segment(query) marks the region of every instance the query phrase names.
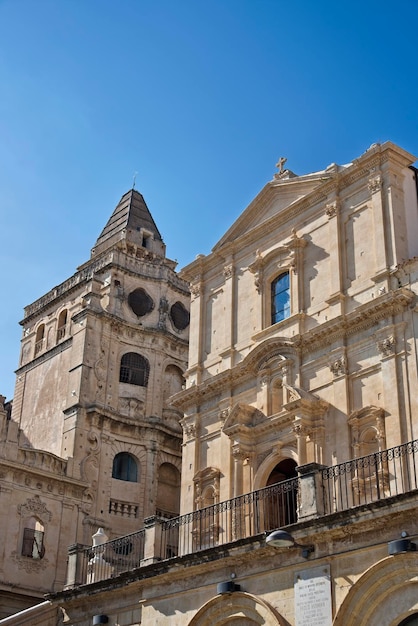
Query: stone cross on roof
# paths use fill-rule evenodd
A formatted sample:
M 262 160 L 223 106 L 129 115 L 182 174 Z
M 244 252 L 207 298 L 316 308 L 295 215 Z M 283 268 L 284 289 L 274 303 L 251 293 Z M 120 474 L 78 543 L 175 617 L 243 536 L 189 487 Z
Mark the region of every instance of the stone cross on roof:
M 276 166 L 279 170 L 279 173 L 283 173 L 284 170 L 284 166 L 287 161 L 287 158 L 284 157 L 280 157 L 276 165 Z

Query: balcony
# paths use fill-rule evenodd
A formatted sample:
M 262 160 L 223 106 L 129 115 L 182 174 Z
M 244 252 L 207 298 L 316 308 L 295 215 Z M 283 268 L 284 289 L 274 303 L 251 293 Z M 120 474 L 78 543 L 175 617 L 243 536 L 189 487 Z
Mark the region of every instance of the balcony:
M 77 545 L 70 547 L 67 583 L 67 589 L 115 577 L 122 573 L 160 561 L 164 561 L 239 541 L 299 522 L 307 522 L 327 516 L 378 502 L 412 492 L 418 488 L 418 439 L 405 444 L 329 467 L 311 464 L 298 468 L 299 476 L 187 514 L 169 519 L 154 516 L 145 520 L 145 528 L 131 534 L 94 547 Z

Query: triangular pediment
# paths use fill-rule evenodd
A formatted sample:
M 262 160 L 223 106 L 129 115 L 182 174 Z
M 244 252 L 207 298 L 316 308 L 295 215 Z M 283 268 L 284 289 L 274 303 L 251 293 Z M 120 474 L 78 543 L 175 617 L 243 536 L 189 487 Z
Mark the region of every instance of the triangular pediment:
M 236 240 L 250 231 L 267 222 L 272 218 L 301 200 L 312 192 L 329 177 L 323 172 L 318 172 L 310 175 L 291 178 L 287 180 L 274 180 L 268 183 L 254 199 L 216 245 L 214 246 L 213 251 L 215 251 L 227 244 Z
M 223 431 L 227 434 L 239 427 L 251 428 L 264 421 L 266 417 L 262 412 L 255 407 L 244 403 L 236 403 L 231 410 L 229 415 L 224 424 Z

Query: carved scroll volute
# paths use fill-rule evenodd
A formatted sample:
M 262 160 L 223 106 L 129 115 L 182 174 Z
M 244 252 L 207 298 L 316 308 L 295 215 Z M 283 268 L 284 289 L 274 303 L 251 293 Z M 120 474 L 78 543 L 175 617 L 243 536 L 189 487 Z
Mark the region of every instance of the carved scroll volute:
M 307 242 L 302 235 L 302 237 L 298 237 L 295 227 L 294 229 L 293 227 L 291 239 L 289 243 L 285 244 L 285 249 L 288 250 L 289 254 L 290 263 L 289 264 L 295 274 L 297 274 L 299 270 L 303 263 L 303 248 L 306 248 Z
M 256 258 L 254 262 L 249 265 L 250 272 L 254 274 L 254 282 L 258 293 L 262 293 L 263 273 L 263 258 L 261 253 L 259 249 L 257 249 L 256 254 Z

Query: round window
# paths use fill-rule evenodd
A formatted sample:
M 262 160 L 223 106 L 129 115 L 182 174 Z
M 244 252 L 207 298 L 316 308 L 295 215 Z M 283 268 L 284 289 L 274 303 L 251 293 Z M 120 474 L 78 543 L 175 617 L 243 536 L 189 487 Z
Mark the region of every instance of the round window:
M 190 319 L 190 314 L 181 302 L 177 302 L 170 308 L 170 316 L 175 327 L 179 330 L 183 330 L 189 325 Z
M 143 316 L 149 313 L 153 310 L 154 306 L 153 300 L 147 293 L 144 289 L 138 288 L 129 294 L 128 299 L 128 303 L 131 308 L 135 314 L 139 317 Z

